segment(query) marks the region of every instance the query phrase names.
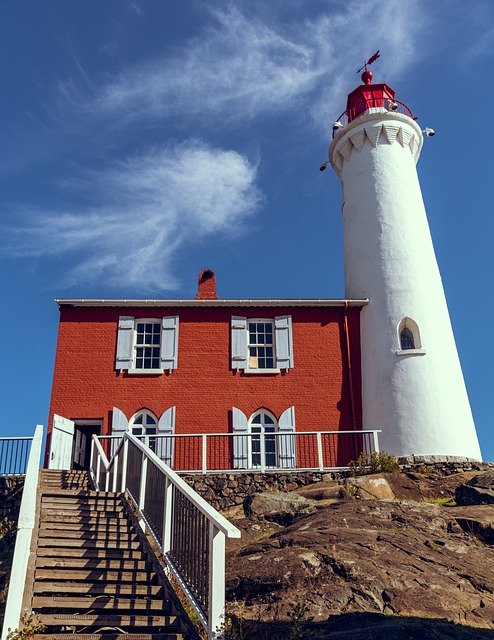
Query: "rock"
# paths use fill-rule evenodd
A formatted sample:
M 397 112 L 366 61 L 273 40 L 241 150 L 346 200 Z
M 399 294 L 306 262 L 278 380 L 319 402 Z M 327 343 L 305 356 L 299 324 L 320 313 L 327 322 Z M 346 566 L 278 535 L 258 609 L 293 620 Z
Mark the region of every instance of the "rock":
M 458 505 L 471 505 L 494 504 L 494 471 L 488 471 L 483 473 L 476 475 L 470 480 L 465 483 L 458 486 L 455 495 L 456 501 Z
M 351 496 L 345 488 L 334 481 L 328 481 L 326 482 L 320 482 L 297 489 L 296 493 L 308 499 L 319 501 L 331 499 L 351 499 Z
M 244 511 L 247 516 L 260 516 L 272 521 L 287 523 L 293 522 L 295 517 L 312 513 L 316 510 L 315 506 L 315 502 L 295 493 L 286 493 L 278 491 L 259 493 L 252 496 L 247 496 L 244 501 Z
M 456 517 L 455 520 L 464 532 L 471 534 L 485 544 L 490 545 L 494 545 L 494 514 L 492 514 L 490 518 L 487 519 L 467 517 Z
M 348 480 L 347 486 L 352 486 L 357 488 L 357 496 L 364 499 L 395 500 L 395 496 L 386 478 L 381 474 L 372 474 L 374 475 L 361 476 Z
M 279 620 L 287 620 L 296 603 L 303 603 L 307 619 L 314 618 L 314 629 L 326 634 L 328 618 L 386 614 L 379 622 L 379 634 L 365 634 L 365 622 L 358 633 L 340 636 L 347 638 L 407 639 L 408 626 L 401 621 L 409 621 L 416 638 L 436 637 L 432 630 L 441 629 L 436 638 L 494 638 L 494 547 L 488 546 L 494 523 L 494 511 L 490 506 L 448 507 L 424 502 L 368 500 L 342 501 L 309 514 L 287 526 L 257 532 L 257 539 L 247 537 L 239 541 L 240 547 L 229 553 L 227 564 L 227 592 L 231 600 L 230 609 L 253 620 L 272 621 L 275 609 Z M 253 515 L 242 527 L 242 533 L 257 520 Z M 339 638 L 334 626 L 329 634 L 317 637 Z M 262 516 L 258 520 L 264 526 L 276 527 Z M 273 626 L 271 635 L 283 637 L 279 629 Z M 385 618 L 392 618 L 392 631 Z M 307 501 L 318 506 L 322 501 Z M 252 633 L 249 637 L 265 637 Z M 246 550 L 242 556 L 242 544 Z

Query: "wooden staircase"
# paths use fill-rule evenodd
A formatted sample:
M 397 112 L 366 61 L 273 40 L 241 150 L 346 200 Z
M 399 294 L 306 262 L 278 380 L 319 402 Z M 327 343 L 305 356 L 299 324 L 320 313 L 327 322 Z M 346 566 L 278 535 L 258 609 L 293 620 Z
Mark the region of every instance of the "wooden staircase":
M 79 640 L 89 640 L 121 638 L 127 640 L 176 640 L 196 637 L 181 620 L 174 602 L 160 582 L 137 530 L 128 514 L 122 498 L 118 494 L 90 491 L 87 472 L 42 470 L 40 474 L 40 511 L 32 599 L 32 610 L 46 629 L 35 637 L 40 640 L 66 640 L 69 635 L 77 634 Z

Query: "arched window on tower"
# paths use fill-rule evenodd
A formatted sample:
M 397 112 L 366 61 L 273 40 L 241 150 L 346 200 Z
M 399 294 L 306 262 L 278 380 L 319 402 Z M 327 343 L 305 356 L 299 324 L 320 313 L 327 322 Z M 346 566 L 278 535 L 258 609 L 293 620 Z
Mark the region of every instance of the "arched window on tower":
M 415 349 L 415 344 L 414 337 L 412 331 L 408 327 L 404 327 L 400 333 L 400 345 L 402 350 Z
M 417 323 L 409 317 L 404 317 L 400 323 L 398 329 L 398 336 L 401 351 L 414 350 L 421 349 L 420 335 Z

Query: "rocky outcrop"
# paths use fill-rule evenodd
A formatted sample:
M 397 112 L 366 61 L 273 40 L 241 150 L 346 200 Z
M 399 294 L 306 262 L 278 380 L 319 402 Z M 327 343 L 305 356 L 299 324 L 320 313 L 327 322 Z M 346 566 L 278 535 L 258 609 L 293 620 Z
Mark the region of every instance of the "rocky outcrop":
M 457 504 L 462 505 L 469 505 L 490 504 L 494 505 L 494 471 L 489 472 L 477 475 L 465 483 L 458 486 L 455 495 Z
M 411 621 L 405 635 L 405 626 L 396 636 L 415 638 L 411 630 L 425 617 L 477 628 L 465 636 L 467 627 L 445 626 L 444 634 L 430 636 L 440 638 L 494 638 L 494 508 L 487 505 L 471 506 L 446 506 L 442 504 L 455 494 L 455 486 L 471 479 L 462 474 L 445 482 L 426 475 L 382 474 L 357 483 L 346 480 L 347 487 L 356 487 L 337 500 L 340 485 L 329 482 L 309 486 L 296 491 L 316 506 L 315 512 L 302 516 L 294 512 L 292 523 L 284 527 L 279 520 L 268 520 L 260 513 L 246 517 L 241 513 L 234 523 L 243 531 L 242 541 L 232 541 L 227 564 L 227 596 L 234 611 L 246 619 L 267 621 L 275 619 L 287 620 L 295 603 L 304 603 L 306 617 L 321 631 L 329 627 L 330 621 L 354 615 L 378 614 L 377 627 L 388 630 L 381 635 L 344 635 L 345 629 L 332 627 L 331 638 L 392 638 L 387 615 Z M 377 488 L 381 493 L 381 500 L 370 496 Z M 476 486 L 486 481 L 477 480 Z

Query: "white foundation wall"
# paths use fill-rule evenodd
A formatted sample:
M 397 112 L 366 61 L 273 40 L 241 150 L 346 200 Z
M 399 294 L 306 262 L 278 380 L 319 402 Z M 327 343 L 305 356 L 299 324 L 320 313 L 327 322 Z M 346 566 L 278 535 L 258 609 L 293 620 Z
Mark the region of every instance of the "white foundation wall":
M 334 168 L 342 178 L 345 258 L 345 294 L 348 299 L 370 298 L 370 304 L 362 310 L 361 321 L 363 406 L 364 429 L 381 429 L 380 450 L 397 455 L 458 456 L 480 460 L 481 456 L 433 246 L 415 166 L 422 144 L 422 135 L 416 123 L 406 116 L 378 110 L 360 117 L 339 133 L 330 147 L 330 158 Z M 418 323 L 421 350 L 401 352 L 398 330 L 399 323 L 406 316 Z

